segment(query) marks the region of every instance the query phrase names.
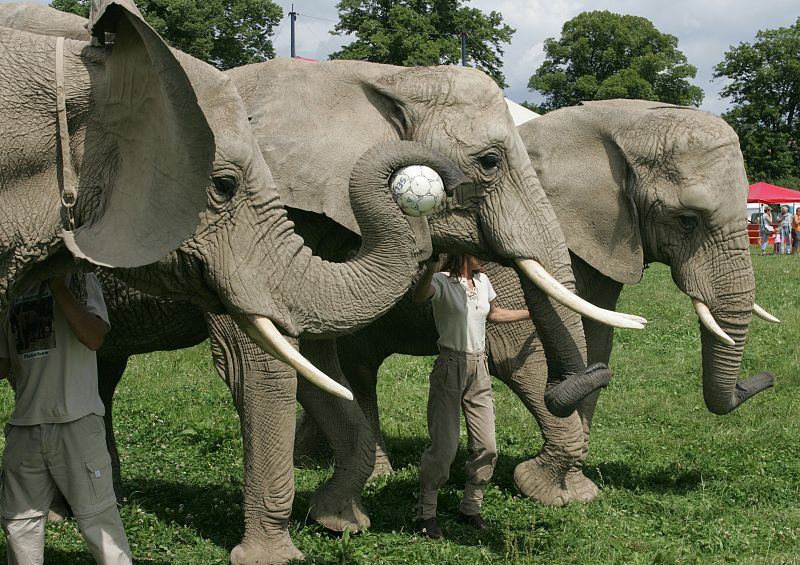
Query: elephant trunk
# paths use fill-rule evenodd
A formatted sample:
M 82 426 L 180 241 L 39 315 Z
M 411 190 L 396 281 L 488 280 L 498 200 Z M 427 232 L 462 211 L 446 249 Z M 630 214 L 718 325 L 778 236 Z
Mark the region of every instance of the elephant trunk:
M 774 377 L 769 373 L 764 372 L 740 382 L 738 380 L 743 352 L 754 305 L 755 281 L 749 254 L 743 252 L 725 259 L 728 274 L 715 277 L 716 284 L 709 285 L 714 289 L 714 295 L 702 299 L 692 298 L 701 320 L 700 329 L 701 335 L 704 401 L 707 407 L 714 414 L 721 415 L 729 413 L 752 396 L 773 385 Z
M 405 217 L 387 190 L 389 179 L 396 170 L 409 165 L 426 165 L 437 171 L 442 178 L 448 191 L 466 180 L 452 162 L 418 143 L 407 141 L 393 141 L 378 145 L 366 152 L 355 165 L 350 182 L 350 202 L 361 232 L 362 244 L 356 256 L 343 263 L 324 261 L 305 248 L 294 259 L 289 271 L 302 270 L 303 276 L 297 280 L 297 285 L 278 290 L 285 293 L 285 302 L 299 331 L 319 337 L 329 337 L 362 327 L 390 309 L 404 294 L 411 285 L 421 259 L 418 248 L 431 245 L 426 219 Z M 416 237 L 423 237 L 428 241 L 415 241 Z
M 727 414 L 751 397 L 775 384 L 773 374 L 764 372 L 737 383 L 745 339 L 747 332 L 747 326 L 722 326 L 735 342 L 733 346 L 725 344 L 705 328 L 701 326 L 701 332 L 704 400 L 707 407 L 712 413 L 719 415 Z
M 532 167 L 521 167 L 523 175 L 519 184 L 520 193 L 517 198 L 510 198 L 507 192 L 501 198 L 496 191 L 490 192 L 481 208 L 481 226 L 489 245 L 506 258 L 535 260 L 556 283 L 570 293 L 575 293 L 575 283 L 568 252 L 561 229 L 552 206 L 546 198 Z M 540 281 L 534 282 L 521 268 L 524 263 L 516 262 L 526 302 L 544 349 L 548 368 L 548 388 L 545 398 L 549 410 L 558 416 L 567 416 L 575 409 L 583 398 L 608 383 L 611 374 L 604 366 L 586 373 L 586 346 L 580 314 L 560 302 L 542 287 L 547 286 Z

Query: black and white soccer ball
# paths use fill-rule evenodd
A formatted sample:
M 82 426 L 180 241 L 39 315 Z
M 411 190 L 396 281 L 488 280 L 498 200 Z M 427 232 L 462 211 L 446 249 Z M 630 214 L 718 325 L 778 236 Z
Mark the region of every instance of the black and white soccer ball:
M 415 217 L 426 216 L 440 209 L 445 199 L 444 183 L 436 171 L 424 165 L 414 165 L 400 168 L 390 177 L 389 184 L 393 197 L 404 214 Z

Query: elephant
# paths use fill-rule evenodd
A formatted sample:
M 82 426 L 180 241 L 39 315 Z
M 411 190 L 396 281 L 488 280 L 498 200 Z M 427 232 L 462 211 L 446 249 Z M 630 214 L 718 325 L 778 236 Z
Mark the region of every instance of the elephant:
M 0 250 L 0 314 L 14 295 L 35 281 L 69 270 L 95 269 L 124 285 L 162 298 L 188 300 L 255 342 L 267 361 L 241 385 L 241 402 L 260 405 L 263 411 L 248 410 L 242 420 L 243 431 L 256 457 L 245 464 L 245 535 L 231 553 L 232 563 L 281 562 L 303 557 L 288 536 L 287 523 L 294 492 L 291 457 L 294 422 L 295 371 L 332 394 L 351 399 L 351 393 L 315 367 L 288 341 L 301 335 L 326 339 L 368 323 L 400 299 L 429 243 L 424 220 L 407 220 L 388 193 L 388 180 L 394 169 L 425 162 L 441 174 L 450 193 L 464 179 L 451 162 L 414 142 L 393 142 L 370 147 L 353 166 L 348 196 L 364 235 L 350 261 L 331 263 L 314 256 L 288 220 L 269 168 L 250 129 L 242 99 L 227 75 L 169 47 L 144 21 L 133 3 L 124 0 L 96 2 L 83 36 L 70 15 L 63 25 L 80 39 L 67 39 L 60 35 L 62 13 L 42 7 L 31 8 L 47 20 L 23 18 L 24 7 L 0 5 L 0 73 L 5 85 L 0 98 L 0 202 L 4 214 Z M 387 280 L 381 292 L 361 293 L 365 281 Z M 27 28 L 31 21 L 41 22 L 31 33 Z
M 676 286 L 692 300 L 700 318 L 704 401 L 713 414 L 726 414 L 757 393 L 773 385 L 773 375 L 764 372 L 737 383 L 745 339 L 752 312 L 772 322 L 778 321 L 754 303 L 755 283 L 749 252 L 744 210 L 748 184 L 736 135 L 723 119 L 694 109 L 646 101 L 610 100 L 562 109 L 525 123 L 518 128 L 538 176 L 559 217 L 570 250 L 578 294 L 602 308 L 614 309 L 624 284 L 637 284 L 649 262 L 660 262 L 670 266 Z M 535 459 L 521 463 L 514 475 L 521 493 L 542 503 L 560 506 L 573 501 L 589 501 L 597 497 L 597 488 L 582 472 L 597 395 L 587 398 L 577 412 L 566 418 L 556 418 L 544 407 L 545 371 L 541 346 L 526 322 L 508 326 L 489 325 L 487 338 L 491 372 L 519 394 L 540 425 L 545 444 Z M 436 332 L 430 309 L 413 304 L 408 296 L 390 312 L 363 330 L 336 339 L 341 366 L 378 439 L 376 465 L 380 473 L 392 470 L 380 429 L 375 391 L 378 367 L 389 354 L 435 355 Z M 505 266 L 488 263 L 485 268 L 504 307 L 521 307 L 525 301 L 516 276 Z M 588 363 L 609 361 L 613 343 L 612 329 L 584 318 Z M 304 419 L 298 431 L 296 455 L 318 453 L 324 440 L 309 418 Z
M 287 213 L 307 245 L 323 258 L 338 261 L 350 255 L 369 234 L 353 221 L 355 209 L 346 199 L 347 171 L 364 148 L 389 140 L 412 139 L 439 150 L 458 164 L 461 172 L 473 182 L 459 185 L 441 212 L 429 217 L 425 226 L 435 251 L 464 251 L 499 260 L 529 272 L 555 299 L 530 282 L 521 282 L 548 355 L 548 374 L 553 382 L 552 404 L 570 407 L 588 393 L 607 384 L 610 373 L 601 366 L 587 372 L 580 316 L 573 309 L 624 327 L 641 327 L 641 318 L 601 311 L 575 298 L 568 259 L 552 209 L 536 179 L 498 87 L 487 77 L 472 69 L 438 67 L 414 69 L 352 62 L 308 63 L 275 61 L 234 70 L 228 73 L 247 103 L 249 123 L 272 170 L 287 172 L 276 178 L 282 200 L 292 201 Z M 110 346 L 98 356 L 109 370 L 103 372 L 101 386 L 109 403 L 129 355 L 155 348 L 168 349 L 201 339 L 207 330 L 211 335 L 215 364 L 226 379 L 243 420 L 254 417 L 242 403 L 242 387 L 249 382 L 248 371 L 259 373 L 268 362 L 225 318 L 206 316 L 206 329 L 198 322 L 204 316 L 196 309 L 179 328 L 159 323 L 159 314 L 145 305 L 153 301 L 142 295 L 138 314 L 120 314 L 136 322 L 117 322 L 119 347 Z M 308 411 L 326 422 L 337 453 L 335 475 L 315 494 L 310 515 L 333 530 L 360 529 L 370 524 L 359 495 L 374 465 L 374 440 L 358 407 L 323 397 L 299 381 L 298 396 Z M 334 342 L 307 339 L 301 334 L 301 352 L 342 379 Z M 299 136 L 303 128 L 323 123 L 304 108 L 329 111 L 336 122 Z M 303 116 L 304 124 L 288 125 L 284 116 Z M 162 302 L 157 307 L 190 312 L 181 306 Z M 245 434 L 245 454 L 262 446 L 249 446 Z M 112 304 L 127 304 L 114 296 L 106 298 Z M 117 285 L 109 281 L 107 291 L 113 295 Z M 386 282 L 378 277 L 372 283 L 378 288 Z M 367 294 L 376 291 L 365 285 Z M 316 91 L 321 98 L 308 97 Z

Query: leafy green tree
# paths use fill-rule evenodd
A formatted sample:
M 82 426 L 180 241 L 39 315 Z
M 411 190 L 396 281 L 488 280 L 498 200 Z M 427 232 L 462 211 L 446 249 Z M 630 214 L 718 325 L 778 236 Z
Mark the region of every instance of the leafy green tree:
M 689 83 L 687 79 L 696 77 L 696 68 L 688 63 L 684 54 L 677 49 L 678 40 L 674 36 L 659 32 L 647 18 L 617 14 L 607 11 L 582 12 L 564 24 L 560 39 L 549 38 L 544 41 L 545 60 L 529 80 L 528 88 L 542 93 L 546 100 L 539 108 L 547 111 L 576 104 L 582 101 L 616 98 L 637 98 L 684 105 L 699 105 L 704 97 L 702 89 Z
M 226 69 L 254 62 L 258 62 L 275 57 L 275 52 L 270 38 L 274 28 L 283 18 L 283 10 L 271 0 L 138 0 L 137 5 L 148 23 L 173 46 L 220 69 Z M 90 0 L 52 0 L 51 6 L 60 10 L 88 16 Z
M 758 31 L 753 44 L 743 43 L 728 50 L 723 61 L 715 66 L 714 78 L 727 78 L 728 82 L 721 91 L 721 96 L 732 100 L 733 108 L 723 116 L 737 132 L 745 159 L 748 175 L 753 181 L 761 180 L 800 190 L 800 92 L 800 17 L 792 27 Z
M 341 0 L 337 5 L 340 19 L 331 33 L 335 35 L 356 34 L 357 40 L 330 55 L 330 59 L 352 59 L 407 66 L 447 64 L 459 64 L 461 60 L 461 33 L 467 34 L 467 54 L 472 63 L 492 77 L 502 87 L 506 87 L 504 75 L 501 71 L 503 50 L 501 44 L 510 42 L 515 30 L 503 22 L 502 15 L 494 11 L 487 15 L 477 9 L 464 6 L 464 0 Z

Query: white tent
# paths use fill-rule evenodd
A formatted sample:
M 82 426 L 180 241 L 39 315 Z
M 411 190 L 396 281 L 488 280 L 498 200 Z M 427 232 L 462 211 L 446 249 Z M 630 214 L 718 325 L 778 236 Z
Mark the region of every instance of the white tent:
M 509 99 L 505 98 L 506 103 L 516 126 L 518 126 L 524 123 L 540 116 L 540 115 Z

